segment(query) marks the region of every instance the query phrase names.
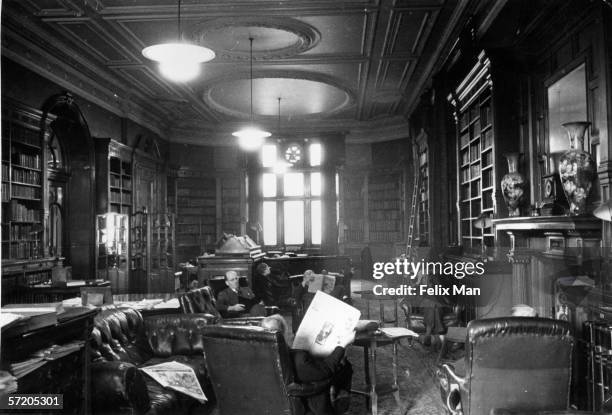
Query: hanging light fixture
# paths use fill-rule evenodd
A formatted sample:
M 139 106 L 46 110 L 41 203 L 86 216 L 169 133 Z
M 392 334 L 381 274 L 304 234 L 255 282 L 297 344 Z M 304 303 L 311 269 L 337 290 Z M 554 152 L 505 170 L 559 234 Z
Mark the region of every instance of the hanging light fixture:
M 245 150 L 249 151 L 253 151 L 259 148 L 263 143 L 265 138 L 271 136 L 271 133 L 260 129 L 254 125 L 253 104 L 253 38 L 249 36 L 250 46 L 250 111 L 251 125 L 231 134 L 238 138 L 240 147 Z
M 196 77 L 200 72 L 200 64 L 214 59 L 215 55 L 214 51 L 208 48 L 185 42 L 182 39 L 180 15 L 181 11 L 181 0 L 178 0 L 178 41 L 153 45 L 143 49 L 142 54 L 147 58 L 159 62 L 159 67 L 161 74 L 172 81 L 181 82 L 186 82 Z

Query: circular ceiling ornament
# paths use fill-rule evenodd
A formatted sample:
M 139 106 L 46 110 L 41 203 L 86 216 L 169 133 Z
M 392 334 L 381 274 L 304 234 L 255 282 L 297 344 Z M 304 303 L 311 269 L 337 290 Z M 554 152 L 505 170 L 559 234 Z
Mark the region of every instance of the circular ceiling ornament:
M 356 100 L 354 93 L 347 87 L 341 84 L 334 78 L 324 74 L 295 71 L 262 71 L 254 73 L 254 80 L 253 111 L 256 117 L 278 118 L 277 100 L 279 96 L 283 96 L 283 119 L 304 118 L 326 116 L 337 113 L 351 106 Z M 248 101 L 243 97 L 249 97 L 249 79 L 244 73 L 212 79 L 202 86 L 202 99 L 209 106 L 220 113 L 239 119 L 246 119 L 249 115 Z
M 252 37 L 257 40 L 253 53 L 254 60 L 263 60 L 285 58 L 295 56 L 312 48 L 319 42 L 321 35 L 313 26 L 292 18 L 264 17 L 253 17 L 246 16 L 231 18 L 220 18 L 196 24 L 187 30 L 188 36 L 197 44 L 205 45 L 216 51 L 218 58 L 230 60 L 249 60 L 249 43 L 243 40 Z

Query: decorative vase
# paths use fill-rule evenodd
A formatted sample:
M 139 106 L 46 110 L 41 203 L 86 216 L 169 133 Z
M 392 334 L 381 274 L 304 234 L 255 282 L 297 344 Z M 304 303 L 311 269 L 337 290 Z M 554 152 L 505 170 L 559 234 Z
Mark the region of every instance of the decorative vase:
M 507 160 L 508 164 L 508 173 L 504 175 L 501 181 L 501 186 L 502 194 L 508 208 L 509 214 L 510 217 L 520 216 L 520 207 L 523 203 L 525 199 L 525 195 L 527 184 L 523 175 L 518 170 L 518 162 L 521 154 L 517 152 L 504 154 L 504 156 Z
M 559 162 L 559 173 L 562 187 L 570 205 L 569 212 L 572 215 L 579 215 L 585 213 L 586 201 L 591 189 L 595 175 L 595 162 L 589 153 L 583 150 L 584 135 L 591 122 L 569 122 L 561 125 L 567 130 L 570 144 L 570 149 L 561 155 Z

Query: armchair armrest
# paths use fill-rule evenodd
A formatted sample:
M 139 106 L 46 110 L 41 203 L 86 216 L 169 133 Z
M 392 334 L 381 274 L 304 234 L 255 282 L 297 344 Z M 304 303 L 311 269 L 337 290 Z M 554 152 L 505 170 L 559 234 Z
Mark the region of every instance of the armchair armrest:
M 221 319 L 220 323 L 221 325 L 244 326 L 260 326 L 261 322 L 264 317 L 258 317 L 241 317 Z
M 125 409 L 130 413 L 134 412 L 139 414 L 144 413 L 150 408 L 150 402 L 148 392 L 143 375 L 139 369 L 132 364 L 118 361 L 101 361 L 92 363 L 92 401 L 95 412 L 102 413 L 118 413 Z
M 293 382 L 287 385 L 287 395 L 295 397 L 305 397 L 317 394 L 328 390 L 330 386 L 331 379 L 325 379 L 327 380 L 315 381 L 311 382 L 299 383 Z
M 461 390 L 465 388 L 466 379 L 456 374 L 453 366 L 449 364 L 445 364 L 437 368 L 436 377 L 438 378 L 441 397 L 446 406 L 447 411 L 453 415 L 462 415 L 463 413 L 461 403 Z

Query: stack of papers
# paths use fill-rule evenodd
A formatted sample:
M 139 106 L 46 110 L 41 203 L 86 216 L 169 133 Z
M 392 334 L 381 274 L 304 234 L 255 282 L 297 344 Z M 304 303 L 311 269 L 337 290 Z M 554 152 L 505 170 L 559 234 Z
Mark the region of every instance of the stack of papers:
M 415 332 L 406 328 L 400 327 L 389 327 L 385 328 L 381 328 L 378 330 L 388 337 L 392 338 L 405 337 L 419 337 L 419 335 Z
M 41 357 L 33 357 L 29 359 L 21 362 L 10 364 L 10 370 L 13 375 L 18 379 L 37 369 L 45 364 L 45 360 Z
M 85 342 L 81 340 L 77 340 L 63 345 L 53 345 L 45 349 L 39 350 L 31 356 L 27 360 L 10 364 L 10 372 L 18 379 L 37 369 L 42 366 L 48 361 L 52 361 L 68 355 L 69 354 L 81 349 L 84 346 Z

